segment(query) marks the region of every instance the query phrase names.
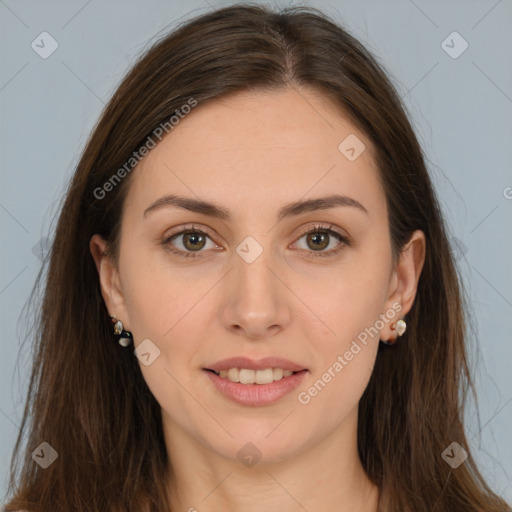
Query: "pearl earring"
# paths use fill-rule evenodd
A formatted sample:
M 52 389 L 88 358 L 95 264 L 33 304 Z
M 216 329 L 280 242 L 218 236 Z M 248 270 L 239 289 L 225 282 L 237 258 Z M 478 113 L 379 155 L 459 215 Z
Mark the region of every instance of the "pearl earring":
M 395 323 L 391 324 L 391 329 L 396 331 L 397 333 L 397 337 L 398 337 L 402 336 L 405 332 L 407 327 L 406 323 L 402 318 Z M 392 345 L 396 343 L 397 339 L 398 338 L 395 338 L 391 340 L 381 340 L 384 344 L 388 345 Z
M 110 316 L 114 331 L 114 336 L 118 337 L 118 341 L 121 346 L 126 347 L 132 342 L 133 338 L 132 333 L 123 329 L 123 323 L 114 316 Z
M 406 330 L 406 326 L 407 328 L 406 322 L 402 319 L 399 320 L 395 323 L 397 324 L 392 324 L 391 328 L 397 331 L 398 336 L 402 336 Z

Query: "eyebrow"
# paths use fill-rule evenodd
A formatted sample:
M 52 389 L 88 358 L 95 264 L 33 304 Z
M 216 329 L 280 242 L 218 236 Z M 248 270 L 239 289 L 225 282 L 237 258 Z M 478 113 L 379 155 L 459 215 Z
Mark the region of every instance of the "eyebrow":
M 160 198 L 150 205 L 144 212 L 143 216 L 145 217 L 150 213 L 165 207 L 177 207 L 216 218 L 226 221 L 231 220 L 231 212 L 223 206 L 202 200 L 175 195 L 167 195 Z M 342 206 L 347 207 L 354 207 L 367 214 L 367 209 L 358 201 L 347 196 L 334 194 L 325 197 L 296 201 L 282 207 L 279 211 L 277 217 L 278 221 L 312 211 L 329 209 Z

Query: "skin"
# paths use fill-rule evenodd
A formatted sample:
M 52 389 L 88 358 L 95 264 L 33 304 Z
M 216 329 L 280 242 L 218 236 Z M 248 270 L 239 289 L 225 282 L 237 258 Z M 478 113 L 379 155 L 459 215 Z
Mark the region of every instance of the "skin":
M 279 92 L 245 92 L 197 106 L 134 170 L 123 213 L 118 266 L 103 254 L 106 242 L 97 234 L 91 238 L 90 249 L 97 265 L 105 305 L 133 334 L 135 347 L 148 338 L 161 352 L 148 367 L 139 362 L 145 380 L 161 407 L 166 444 L 173 471 L 169 478 L 169 494 L 176 510 L 208 512 L 218 510 L 289 512 L 298 510 L 349 511 L 377 511 L 378 490 L 368 479 L 357 456 L 357 407 L 372 372 L 380 341 L 397 337 L 390 325 L 410 311 L 424 260 L 425 236 L 416 230 L 396 262 L 392 258 L 385 196 L 378 179 L 371 141 L 350 123 L 337 107 L 312 89 L 291 87 Z M 233 403 L 218 392 L 202 369 L 215 361 L 241 354 L 256 359 L 274 354 L 299 363 L 310 370 L 301 386 L 272 405 L 253 407 Z M 384 325 L 337 375 L 305 405 L 298 401 L 298 393 L 311 387 L 349 348 L 359 333 L 374 325 L 381 315 L 386 315 Z M 231 211 L 229 222 L 175 207 L 163 207 L 143 216 L 145 209 L 167 193 L 211 201 Z M 337 192 L 359 201 L 368 213 L 350 205 L 313 211 L 277 221 L 278 209 L 294 201 L 328 196 Z M 189 227 L 190 223 L 209 234 L 197 257 L 184 258 L 170 252 L 160 242 L 167 236 Z M 332 257 L 307 257 L 336 249 L 341 242 L 332 234 L 324 245 L 301 233 L 317 224 L 337 230 L 352 242 Z M 349 161 L 337 146 L 350 134 L 355 134 L 367 147 L 355 161 Z M 248 235 L 254 238 L 264 250 L 254 262 L 248 264 L 235 250 Z M 245 467 L 236 454 L 247 442 L 255 444 L 262 457 L 253 467 Z M 167 244 L 177 250 L 193 252 L 194 245 L 183 234 Z M 386 320 L 394 304 L 403 308 L 390 320 Z

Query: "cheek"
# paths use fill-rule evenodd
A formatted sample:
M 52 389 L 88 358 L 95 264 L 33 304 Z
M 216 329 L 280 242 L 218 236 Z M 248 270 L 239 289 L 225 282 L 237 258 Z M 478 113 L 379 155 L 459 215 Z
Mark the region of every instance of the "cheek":
M 378 281 L 373 281 L 374 289 L 360 283 L 353 283 L 348 279 L 335 287 L 328 301 L 317 303 L 316 310 L 321 312 L 322 323 L 310 315 L 310 321 L 303 324 L 302 329 L 311 342 L 314 351 L 312 359 L 312 372 L 310 378 L 298 391 L 297 400 L 309 413 L 324 418 L 317 428 L 331 428 L 342 423 L 357 406 L 368 384 L 375 362 L 379 345 L 379 316 L 382 312 L 383 296 L 379 286 L 375 286 Z M 329 410 L 328 419 L 323 412 Z
M 137 338 L 153 336 L 157 340 L 163 343 L 172 338 L 174 331 L 179 330 L 181 323 L 185 322 L 190 323 L 190 319 L 197 315 L 195 308 L 218 278 L 211 270 L 207 273 L 203 271 L 197 266 L 189 266 L 176 264 L 163 248 L 145 246 L 133 240 L 131 246 L 135 248 L 131 252 L 125 251 L 122 263 L 121 273 L 124 277 L 123 284 L 123 295 L 134 335 L 138 334 Z M 130 237 L 126 237 L 127 246 Z
M 355 338 L 361 331 L 374 325 L 382 312 L 388 294 L 389 278 L 389 261 L 385 256 L 377 257 L 378 251 L 353 251 L 329 267 L 310 265 L 307 274 L 305 270 L 294 281 L 294 292 L 308 307 L 308 311 L 304 318 L 308 318 L 312 329 L 310 336 L 327 347 L 335 344 L 339 347 Z
M 334 403 L 338 421 L 357 405 L 372 373 L 379 344 L 379 331 L 383 326 L 380 316 L 383 312 L 388 291 L 388 259 L 377 257 L 370 252 L 356 254 L 346 259 L 336 268 L 316 273 L 316 279 L 298 280 L 301 285 L 298 295 L 304 298 L 310 310 L 301 317 L 301 330 L 310 342 L 314 351 L 311 377 L 301 391 L 305 393 L 299 403 L 305 404 L 309 399 L 317 408 L 331 407 Z
M 144 378 L 151 392 L 164 410 L 186 412 L 185 417 L 198 413 L 194 409 L 194 403 L 184 390 L 195 389 L 198 369 L 194 356 L 201 350 L 205 340 L 205 326 L 210 324 L 213 318 L 209 318 L 213 310 L 208 293 L 219 279 L 215 272 L 204 273 L 191 270 L 184 271 L 183 267 L 173 265 L 170 260 L 146 249 L 135 250 L 124 259 L 124 273 L 123 292 L 136 348 L 147 339 L 156 347 L 158 355 L 149 365 L 139 363 Z
M 308 304 L 312 311 L 307 316 L 303 316 L 301 330 L 312 343 L 319 363 L 315 370 L 321 373 L 331 366 L 337 360 L 338 356 L 346 356 L 344 365 L 360 369 L 362 375 L 368 375 L 373 367 L 374 359 L 378 345 L 380 330 L 383 326 L 380 317 L 383 311 L 385 296 L 382 289 L 385 285 L 376 278 L 370 283 L 365 283 L 360 280 L 356 282 L 347 279 L 331 285 L 331 291 L 323 297 L 319 294 L 315 295 L 310 289 Z M 354 373 L 345 371 L 344 374 L 358 375 L 358 369 Z

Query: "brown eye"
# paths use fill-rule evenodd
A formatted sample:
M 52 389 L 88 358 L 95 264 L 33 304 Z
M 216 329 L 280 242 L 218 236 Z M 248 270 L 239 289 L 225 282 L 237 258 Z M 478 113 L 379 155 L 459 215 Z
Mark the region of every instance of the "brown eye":
M 329 244 L 329 239 L 330 235 L 324 232 L 315 232 L 307 235 L 306 239 L 309 247 L 315 250 L 322 250 L 326 248 Z
M 332 225 L 328 227 L 317 226 L 303 233 L 295 244 L 306 251 L 308 256 L 315 257 L 328 257 L 333 256 L 345 247 L 350 245 L 349 240 L 338 232 L 330 229 Z M 334 238 L 338 240 L 338 244 L 334 244 L 334 248 L 326 250 L 332 243 Z M 305 247 L 300 247 L 299 241 L 305 238 Z
M 345 237 L 336 231 L 329 229 L 332 227 L 314 226 L 314 228 L 303 233 L 294 245 L 299 245 L 300 240 L 305 239 L 305 247 L 298 247 L 305 251 L 310 257 L 328 257 L 333 256 L 345 247 L 350 245 L 350 241 Z M 169 251 L 183 257 L 200 257 L 206 252 L 208 241 L 212 244 L 211 249 L 220 248 L 212 241 L 210 236 L 202 230 L 189 228 L 164 238 L 161 243 Z M 329 250 L 326 250 L 332 243 L 335 238 L 339 243 Z
M 184 257 L 198 257 L 202 255 L 201 253 L 206 252 L 205 249 L 209 240 L 212 248 L 218 247 L 211 240 L 210 236 L 206 233 L 197 229 L 186 229 L 165 238 L 161 242 L 164 247 L 171 252 Z
M 183 234 L 182 233 L 183 239 L 183 245 L 187 250 L 196 251 L 200 250 L 205 247 L 206 241 L 206 236 L 200 232 L 188 232 Z

